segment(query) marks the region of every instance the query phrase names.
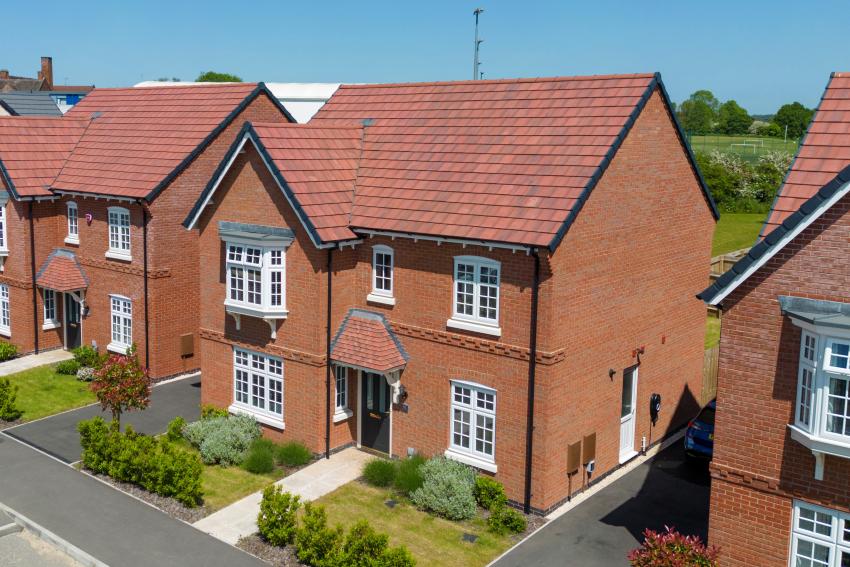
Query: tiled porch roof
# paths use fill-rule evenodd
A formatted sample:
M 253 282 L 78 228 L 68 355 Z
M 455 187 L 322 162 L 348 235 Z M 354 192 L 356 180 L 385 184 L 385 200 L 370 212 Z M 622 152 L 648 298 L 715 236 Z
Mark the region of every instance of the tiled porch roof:
M 88 278 L 85 274 L 74 253 L 68 250 L 59 248 L 53 251 L 41 267 L 37 274 L 36 281 L 37 286 L 61 292 L 75 291 L 87 288 L 89 284 Z
M 331 345 L 331 361 L 378 372 L 387 372 L 405 366 L 409 357 L 383 315 L 360 309 L 351 309 L 343 321 Z

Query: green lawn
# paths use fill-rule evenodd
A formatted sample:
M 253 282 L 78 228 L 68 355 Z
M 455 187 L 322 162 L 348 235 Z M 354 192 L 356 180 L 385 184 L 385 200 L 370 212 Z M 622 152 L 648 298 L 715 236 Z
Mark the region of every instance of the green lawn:
M 24 413 L 22 417 L 23 421 L 30 421 L 89 404 L 97 400 L 89 389 L 89 383 L 78 381 L 75 376 L 61 375 L 55 373 L 52 365 L 47 365 L 7 376 L 12 383 L 18 386 L 17 405 Z
M 691 147 L 694 151 L 709 152 L 716 150 L 726 153 L 733 153 L 749 161 L 755 161 L 762 155 L 768 152 L 777 151 L 793 154 L 797 151 L 797 140 L 784 141 L 783 138 L 779 138 L 752 136 L 738 136 L 716 135 L 692 135 L 688 137 Z
M 366 519 L 378 531 L 389 535 L 390 545 L 405 545 L 415 557 L 418 566 L 484 566 L 506 550 L 514 543 L 509 536 L 497 536 L 488 532 L 485 520 L 479 517 L 467 522 L 454 522 L 433 516 L 418 510 L 411 504 L 388 489 L 377 489 L 356 480 L 315 501 L 327 509 L 329 525 L 341 524 L 347 527 L 361 519 Z M 479 539 L 474 543 L 462 542 L 463 533 L 475 534 Z M 390 508 L 384 503 L 391 498 L 397 501 L 395 508 Z
M 718 344 L 720 339 L 721 325 L 721 318 L 710 315 L 707 318 L 705 341 L 705 348 L 707 349 L 712 348 Z
M 716 256 L 752 246 L 757 238 L 767 213 L 722 213 L 715 230 L 713 241 L 712 256 Z

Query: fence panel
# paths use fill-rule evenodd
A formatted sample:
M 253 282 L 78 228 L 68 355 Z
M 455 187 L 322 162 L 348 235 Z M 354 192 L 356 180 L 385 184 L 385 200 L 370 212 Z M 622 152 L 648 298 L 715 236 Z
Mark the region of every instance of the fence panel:
M 701 397 L 701 402 L 703 405 L 707 403 L 716 396 L 719 359 L 719 345 L 705 350 L 704 354 L 703 377 L 703 383 Z

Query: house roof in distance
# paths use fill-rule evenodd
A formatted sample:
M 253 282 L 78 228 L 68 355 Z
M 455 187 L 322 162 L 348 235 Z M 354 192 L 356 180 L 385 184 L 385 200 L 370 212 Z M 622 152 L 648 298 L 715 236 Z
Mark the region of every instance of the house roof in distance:
M 61 116 L 62 114 L 55 102 L 48 92 L 43 91 L 27 92 L 16 92 L 0 92 L 0 102 L 4 103 L 13 113 L 13 115 L 22 116 Z

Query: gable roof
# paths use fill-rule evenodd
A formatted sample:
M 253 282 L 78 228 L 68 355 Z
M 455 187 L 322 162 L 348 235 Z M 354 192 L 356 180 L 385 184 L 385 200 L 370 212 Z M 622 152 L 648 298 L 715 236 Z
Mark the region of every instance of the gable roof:
M 762 230 L 761 236 L 768 234 L 780 225 L 835 176 L 850 163 L 850 73 L 836 73 L 832 74 L 811 123 L 801 141 L 799 149 L 773 204 Z
M 318 231 L 321 241 L 350 239 L 358 229 L 555 248 L 615 154 L 649 97 L 657 90 L 670 106 L 658 74 L 378 85 L 342 85 L 309 124 L 298 129 L 276 125 L 258 125 L 251 135 L 258 146 L 280 145 L 272 158 L 282 185 L 297 183 L 301 188 L 291 191 L 310 221 L 315 210 L 336 230 Z M 288 163 L 305 160 L 304 148 L 285 141 L 290 136 L 322 152 L 338 174 L 345 169 L 344 177 L 334 177 L 335 188 L 330 191 L 304 171 L 294 171 Z M 323 136 L 338 127 L 346 142 L 344 157 Z M 713 214 L 718 214 L 679 130 L 679 136 Z M 185 224 L 191 227 L 214 189 L 212 184 Z M 353 164 L 355 128 L 362 125 L 359 159 Z M 312 211 L 302 202 L 309 198 Z
M 331 344 L 331 361 L 359 368 L 381 372 L 388 372 L 405 366 L 409 357 L 384 316 L 378 313 L 360 309 L 350 309 L 340 326 Z
M 763 239 L 750 249 L 747 255 L 742 258 L 710 286 L 696 296 L 711 305 L 718 305 L 731 293 L 777 253 L 809 226 L 834 204 L 850 192 L 850 165 L 848 165 L 806 201 Z
M 14 198 L 46 196 L 52 195 L 49 188 L 79 140 L 90 120 L 65 117 L 0 117 L 0 173 Z
M 62 113 L 50 95 L 46 92 L 10 92 L 6 93 L 0 92 L 0 101 L 12 111 L 13 115 L 22 116 L 62 116 Z
M 53 184 L 53 189 L 63 192 L 103 194 L 151 200 L 215 138 L 253 99 L 262 94 L 267 96 L 291 119 L 263 84 L 234 83 L 198 86 L 147 88 L 95 89 L 71 109 L 66 116 L 92 118 L 91 124 L 82 137 Z

